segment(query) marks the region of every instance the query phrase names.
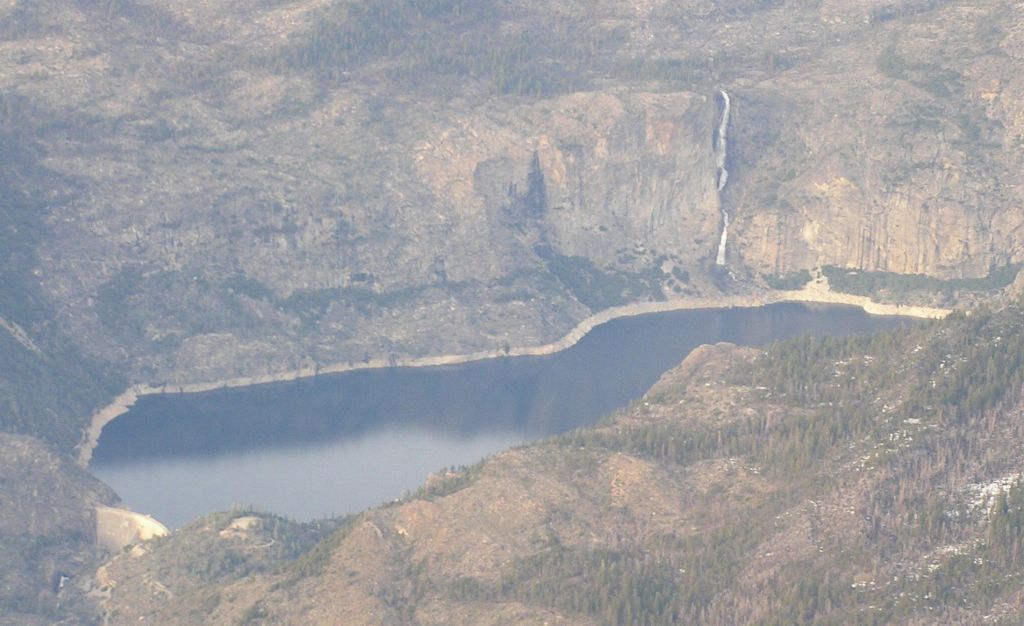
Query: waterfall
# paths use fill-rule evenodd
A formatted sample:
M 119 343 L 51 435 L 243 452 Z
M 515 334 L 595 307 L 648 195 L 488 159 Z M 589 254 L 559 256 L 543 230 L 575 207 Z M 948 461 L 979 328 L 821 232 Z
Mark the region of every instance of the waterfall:
M 726 167 L 727 155 L 727 137 L 731 111 L 731 101 L 730 97 L 726 91 L 722 90 L 720 93 L 723 99 L 724 106 L 722 116 L 718 130 L 716 150 L 717 156 L 716 164 L 719 177 L 718 182 L 718 191 L 721 192 L 725 187 L 727 183 L 729 174 Z
M 729 94 L 722 89 L 720 93 L 724 103 L 722 116 L 718 129 L 717 140 L 715 148 L 718 179 L 718 187 L 723 225 L 716 258 L 716 265 L 723 267 L 726 263 L 726 251 L 729 222 L 729 215 L 721 200 L 721 193 L 726 186 L 729 174 L 726 167 L 727 161 L 727 136 L 731 110 L 731 100 Z
M 722 212 L 723 222 L 723 226 L 716 257 L 716 265 L 721 266 L 725 266 L 726 262 L 726 250 L 729 222 L 729 217 L 728 212 L 723 209 Z

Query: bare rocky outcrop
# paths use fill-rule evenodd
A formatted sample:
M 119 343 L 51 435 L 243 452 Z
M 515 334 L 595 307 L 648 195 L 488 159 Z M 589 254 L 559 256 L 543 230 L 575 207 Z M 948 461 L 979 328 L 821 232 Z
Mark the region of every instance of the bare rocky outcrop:
M 339 3 L 241 4 L 74 4 L 5 9 L 0 76 L 10 95 L 6 106 L 50 180 L 23 174 L 15 185 L 45 202 L 31 289 L 87 354 L 127 365 L 134 383 L 179 384 L 264 375 L 327 364 L 474 352 L 552 342 L 598 308 L 666 297 L 718 297 L 722 288 L 740 294 L 761 275 L 829 265 L 946 277 L 984 275 L 989 268 L 1020 260 L 1021 207 L 1017 177 L 1019 9 L 1003 4 L 868 2 L 728 7 L 608 2 L 577 10 L 570 30 L 560 8 L 524 0 L 511 12 L 483 3 L 473 12 L 409 22 L 416 34 L 350 58 L 314 43 L 348 38 Z M 463 28 L 473 68 L 455 68 L 421 46 L 446 38 L 446 28 Z M 722 120 L 720 88 L 730 96 L 728 186 L 718 195 L 715 133 Z M 729 207 L 729 279 L 722 283 L 714 270 L 724 202 Z M 559 72 L 568 57 L 586 65 L 577 72 Z
M 98 373 L 107 365 L 129 378 L 124 403 L 139 389 L 196 388 L 222 381 L 249 382 L 372 365 L 427 362 L 442 355 L 488 356 L 556 346 L 616 305 L 767 301 L 759 277 L 828 265 L 950 278 L 983 276 L 992 268 L 1024 261 L 1021 139 L 1024 134 L 1024 12 L 1014 2 L 951 0 L 824 0 L 820 2 L 410 2 L 298 0 L 292 2 L 0 1 L 0 252 L 1 389 L 26 390 L 46 379 L 51 404 L 3 392 L 3 427 L 49 436 L 34 427 L 66 409 L 83 421 L 120 377 Z M 52 493 L 10 491 L 5 545 L 44 550 L 43 569 L 91 559 L 91 529 L 75 535 L 104 492 L 36 443 L 20 441 L 0 466 L 19 475 L 40 458 L 44 476 L 64 476 Z M 586 498 L 556 484 L 537 496 L 589 506 L 640 507 L 630 496 L 660 494 L 632 486 L 661 475 L 638 460 L 604 456 L 585 461 L 603 472 Z M 354 531 L 352 545 L 375 582 L 393 576 L 403 551 L 386 512 Z M 757 473 L 723 458 L 704 464 L 698 489 L 765 489 Z M 507 602 L 495 613 L 511 620 L 568 621 L 558 610 Z M 468 601 L 455 608 L 432 604 L 431 620 L 477 621 L 486 609 Z M 720 88 L 730 99 L 728 163 L 716 162 L 715 131 L 721 123 Z M 56 557 L 31 541 L 71 532 L 76 544 Z M 728 275 L 715 269 L 724 205 L 728 207 Z M 441 504 L 409 512 L 408 534 L 442 516 Z M 379 609 L 380 588 L 353 586 L 350 600 Z M 498 571 L 503 554 L 492 546 L 469 569 Z M 24 599 L 41 579 L 33 564 L 13 594 Z M 800 528 L 812 528 L 821 515 L 806 507 L 792 511 Z M 369 558 L 380 548 L 393 549 L 394 563 L 383 566 Z M 262 587 L 244 608 L 258 618 Z M 60 440 L 71 448 L 75 426 L 64 424 Z M 61 493 L 74 505 L 53 515 Z M 719 169 L 729 169 L 729 185 L 719 190 Z M 673 508 L 654 512 L 690 522 Z M 662 527 L 645 522 L 623 534 Z M 794 551 L 812 546 L 794 534 Z M 836 294 L 791 296 L 850 300 Z M 575 530 L 603 538 L 597 526 Z
M 1010 148 L 1019 138 L 1021 85 L 1006 72 L 1020 55 L 1017 31 L 1022 18 L 1019 7 L 994 3 L 971 5 L 953 3 L 930 13 L 927 20 L 883 26 L 858 49 L 837 48 L 799 73 L 786 74 L 753 88 L 739 104 L 737 150 L 741 153 L 736 195 L 736 246 L 744 262 L 767 274 L 825 265 L 952 278 L 983 276 L 992 268 L 1020 261 L 1024 246 L 1019 150 Z M 770 134 L 742 122 L 763 113 L 777 126 Z M 844 76 L 842 80 L 821 80 L 824 75 Z

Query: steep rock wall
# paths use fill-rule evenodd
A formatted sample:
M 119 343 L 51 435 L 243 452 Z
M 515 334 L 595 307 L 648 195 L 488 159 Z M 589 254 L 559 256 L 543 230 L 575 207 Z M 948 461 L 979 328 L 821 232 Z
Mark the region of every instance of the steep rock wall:
M 963 30 L 936 32 L 932 21 L 880 31 L 873 43 L 854 54 L 828 55 L 811 71 L 783 75 L 744 94 L 737 116 L 739 175 L 732 199 L 737 205 L 736 244 L 745 263 L 762 272 L 782 272 L 828 264 L 864 269 L 951 277 L 984 276 L 991 267 L 1019 261 L 1024 253 L 1024 191 L 1021 173 L 1021 86 L 1013 55 L 1021 52 L 1018 33 L 1022 11 L 953 7 L 944 11 L 946 19 L 965 23 Z M 976 31 L 991 22 L 1003 25 L 994 33 Z M 844 80 L 821 81 L 820 76 L 841 74 Z M 775 125 L 770 131 L 757 127 L 762 124 Z

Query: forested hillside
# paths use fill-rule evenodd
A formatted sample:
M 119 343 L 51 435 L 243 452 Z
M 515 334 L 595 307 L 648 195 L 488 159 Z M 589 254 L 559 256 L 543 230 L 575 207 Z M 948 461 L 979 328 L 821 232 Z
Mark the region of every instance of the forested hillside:
M 358 623 L 769 624 L 824 623 L 833 624 L 1018 623 L 1024 589 L 1020 471 L 1024 438 L 1024 312 L 1019 303 L 1004 310 L 981 310 L 874 336 L 784 342 L 761 351 L 722 345 L 699 349 L 630 408 L 600 426 L 503 453 L 476 466 L 439 475 L 402 503 L 360 514 L 302 558 L 281 560 L 268 574 L 244 579 L 230 570 L 197 583 L 186 571 L 219 571 L 223 557 L 204 545 L 228 519 L 209 519 L 153 544 L 151 555 L 115 558 L 106 572 L 116 583 L 106 607 L 117 623 L 190 623 L 184 609 L 202 598 L 209 623 Z M 175 597 L 154 596 L 132 581 L 156 575 Z M 223 550 L 243 545 L 225 539 Z
M 6 540 L 0 622 L 45 623 L 91 619 L 101 599 L 111 621 L 335 623 L 339 614 L 369 623 L 762 623 L 1013 622 L 1018 612 L 1020 308 L 1003 309 L 1024 259 L 1024 5 L 1010 0 L 544 0 L 0 0 L 0 431 L 19 452 L 0 456 L 0 490 L 20 506 L 0 509 Z M 603 308 L 672 299 L 689 306 L 762 302 L 805 283 L 820 267 L 833 289 L 893 302 L 969 308 L 980 301 L 994 307 L 873 339 L 792 342 L 761 353 L 724 347 L 701 351 L 628 411 L 596 429 L 502 454 L 480 466 L 434 478 L 409 501 L 317 528 L 259 515 L 220 514 L 170 539 L 116 557 L 89 586 L 84 573 L 100 565 L 85 523 L 95 501 L 117 500 L 67 462 L 93 412 L 133 384 L 213 383 L 339 365 L 490 352 L 551 343 Z M 68 503 L 56 531 L 26 523 L 51 515 L 50 487 Z M 77 582 L 53 586 L 66 563 Z
M 80 440 L 84 419 L 121 390 L 125 384 L 123 369 L 82 354 L 72 340 L 62 332 L 54 307 L 41 288 L 37 247 L 49 236 L 49 208 L 72 192 L 73 183 L 42 166 L 38 139 L 42 126 L 48 123 L 25 98 L 0 93 L 0 225 L 0 431 L 30 434 L 56 444 L 67 452 Z

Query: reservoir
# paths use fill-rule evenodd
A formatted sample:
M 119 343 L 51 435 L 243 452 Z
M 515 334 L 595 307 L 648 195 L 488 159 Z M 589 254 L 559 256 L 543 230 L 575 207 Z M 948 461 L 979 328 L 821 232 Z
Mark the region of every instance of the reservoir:
M 910 322 L 903 318 L 870 316 L 857 307 L 783 303 L 754 308 L 683 310 L 616 319 L 595 328 L 574 346 L 550 356 L 501 358 L 450 366 L 364 370 L 287 382 L 199 393 L 145 396 L 127 413 L 105 426 L 89 470 L 115 489 L 128 506 L 176 528 L 203 514 L 245 505 L 304 521 L 355 512 L 400 497 L 422 484 L 430 472 L 471 463 L 507 447 L 589 425 L 640 397 L 664 372 L 681 362 L 697 345 L 726 341 L 744 345 L 758 345 L 803 334 L 836 335 L 871 332 Z

